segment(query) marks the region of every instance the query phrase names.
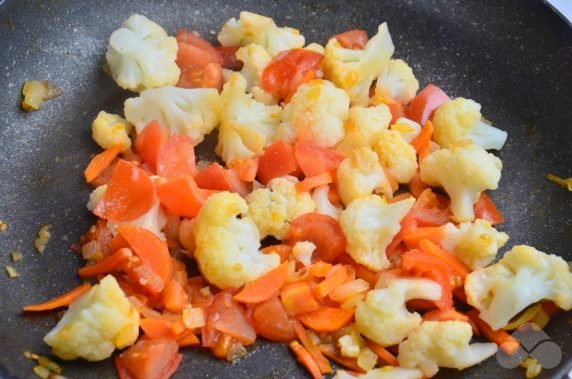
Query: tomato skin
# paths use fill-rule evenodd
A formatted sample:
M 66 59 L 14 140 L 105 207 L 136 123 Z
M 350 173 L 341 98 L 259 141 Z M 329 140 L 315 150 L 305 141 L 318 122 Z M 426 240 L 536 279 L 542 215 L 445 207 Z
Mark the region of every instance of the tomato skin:
M 295 93 L 298 86 L 315 78 L 315 73 L 320 67 L 323 59 L 323 55 L 319 53 L 304 49 L 294 49 L 280 52 L 264 70 L 262 75 L 261 82 L 262 88 L 268 92 L 279 97 L 281 99 L 288 99 Z
M 143 130 L 138 134 L 135 143 L 135 151 L 142 161 L 148 165 L 154 173 L 156 171 L 157 161 L 160 150 L 166 142 L 168 137 L 168 133 L 166 129 L 162 127 L 158 121 L 154 120 L 147 124 Z
M 177 86 L 183 88 L 215 88 L 221 91 L 223 82 L 222 71 L 223 57 L 219 51 L 206 40 L 201 37 L 195 32 L 191 32 L 184 30 L 180 30 L 176 35 L 178 45 L 177 60 L 177 64 L 181 70 L 181 74 Z
M 295 172 L 297 168 L 293 150 L 291 146 L 281 140 L 267 146 L 259 160 L 257 175 L 261 183 L 266 185 L 269 181 L 275 178 L 291 174 Z
M 331 38 L 335 38 L 339 42 L 342 47 L 350 49 L 364 49 L 368 41 L 368 36 L 366 30 L 354 29 L 332 36 Z
M 275 295 L 274 297 L 260 304 L 255 307 L 252 316 L 256 332 L 263 337 L 272 341 L 285 342 L 289 342 L 296 339 L 296 334 L 294 329 L 295 321 L 289 317 L 281 302 Z
M 223 290 L 216 294 L 211 305 L 207 310 L 206 334 L 203 340 L 203 344 L 208 347 L 214 347 L 218 339 L 217 334 L 226 334 L 244 345 L 249 345 L 254 343 L 256 339 L 256 332 L 249 319 L 247 318 L 245 310 L 240 304 L 233 300 L 233 294 L 231 290 Z
M 433 84 L 429 84 L 420 92 L 416 96 L 405 110 L 406 117 L 417 122 L 421 125 L 425 125 L 427 120 L 431 119 L 434 112 L 439 106 L 445 102 L 450 101 L 450 99 L 445 92 Z
M 192 139 L 188 135 L 175 134 L 167 139 L 165 143 L 158 152 L 157 163 L 157 175 L 168 178 L 186 175 L 194 175 L 196 172 L 196 168 L 194 146 Z
M 331 262 L 344 253 L 346 246 L 346 239 L 337 221 L 333 218 L 329 216 L 316 213 L 307 213 L 293 220 L 291 224 L 288 241 L 293 246 L 296 242 L 309 241 L 316 245 L 316 249 L 312 257 L 312 261 L 318 261 Z
M 302 171 L 306 177 L 311 177 L 319 175 L 325 172 L 331 172 L 336 170 L 339 165 L 346 157 L 332 150 L 313 144 L 301 142 L 297 142 L 294 148 L 294 152 L 296 160 Z
M 179 348 L 176 342 L 172 340 L 162 339 L 156 339 L 152 340 L 139 340 L 127 350 L 115 358 L 115 365 L 120 379 L 168 379 L 175 371 L 179 365 L 182 359 L 182 354 L 177 353 Z
M 237 193 L 244 197 L 251 191 L 251 186 L 240 179 L 235 171 L 231 169 L 226 169 L 216 162 L 214 162 L 197 173 L 194 178 L 198 186 L 204 189 L 223 191 L 229 191 Z
M 496 225 L 504 222 L 504 218 L 498 210 L 490 198 L 487 194 L 483 192 L 480 196 L 478 201 L 474 205 L 475 218 L 479 218 L 483 219 L 487 221 L 492 225 Z

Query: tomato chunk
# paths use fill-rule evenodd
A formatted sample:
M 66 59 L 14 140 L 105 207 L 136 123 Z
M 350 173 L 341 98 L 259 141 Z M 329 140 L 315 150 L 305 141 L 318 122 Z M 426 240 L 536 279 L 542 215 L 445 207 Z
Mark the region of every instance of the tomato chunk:
M 157 194 L 161 203 L 172 212 L 180 216 L 187 217 L 195 217 L 206 200 L 207 197 L 203 190 L 198 187 L 192 177 L 188 176 L 182 176 L 180 177 L 172 178 L 157 187 Z
M 167 379 L 171 377 L 179 365 L 182 359 L 182 355 L 178 351 L 179 347 L 175 341 L 164 339 L 155 339 L 153 340 L 141 340 L 137 342 L 115 359 L 116 368 L 120 379 Z
M 223 58 L 219 51 L 206 40 L 201 37 L 198 33 L 184 30 L 180 30 L 176 35 L 178 45 L 177 60 L 177 64 L 181 70 L 181 75 L 177 86 L 184 88 L 211 88 L 222 89 L 223 80 L 222 75 L 222 70 Z
M 267 184 L 272 179 L 294 173 L 297 168 L 292 147 L 283 141 L 280 140 L 272 144 L 265 149 L 259 160 L 257 176 L 262 184 Z
M 142 131 L 137 136 L 135 143 L 135 151 L 144 163 L 146 163 L 155 173 L 159 152 L 165 143 L 168 137 L 168 133 L 166 129 L 161 126 L 159 122 L 154 120 L 148 123 Z
M 208 332 L 214 330 L 230 336 L 244 345 L 249 345 L 255 342 L 256 338 L 256 332 L 246 315 L 244 308 L 239 304 L 233 300 L 231 291 L 225 290 L 215 295 L 212 303 L 207 312 L 208 315 L 206 327 Z
M 310 241 L 316 245 L 316 249 L 312 257 L 312 261 L 319 261 L 332 262 L 345 251 L 346 245 L 346 239 L 337 221 L 333 218 L 329 216 L 316 213 L 307 213 L 293 220 L 291 223 L 288 242 L 292 245 L 301 241 Z
M 196 170 L 195 156 L 193 142 L 191 138 L 186 135 L 177 134 L 168 138 L 159 151 L 157 161 L 157 175 L 168 178 L 173 177 L 187 175 L 194 175 Z
M 297 338 L 294 329 L 295 321 L 289 317 L 280 300 L 276 296 L 258 305 L 254 309 L 252 317 L 256 331 L 259 334 L 263 337 L 273 341 L 284 342 L 289 342 Z
M 325 172 L 335 171 L 339 165 L 346 157 L 332 150 L 316 145 L 308 143 L 297 142 L 294 148 L 294 152 L 296 160 L 302 171 L 306 177 L 311 177 L 319 175 Z
M 339 42 L 342 47 L 350 49 L 364 49 L 368 41 L 368 36 L 366 30 L 354 29 L 335 35 L 329 39 L 334 38 Z
M 450 99 L 445 92 L 433 84 L 429 84 L 420 92 L 416 96 L 405 110 L 406 117 L 423 125 L 431 118 L 436 108 L 445 102 L 449 101 Z

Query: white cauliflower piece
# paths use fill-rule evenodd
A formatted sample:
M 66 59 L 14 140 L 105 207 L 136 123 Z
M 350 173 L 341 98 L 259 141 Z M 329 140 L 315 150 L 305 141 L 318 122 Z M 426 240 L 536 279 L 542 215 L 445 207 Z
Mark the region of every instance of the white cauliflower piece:
M 118 115 L 108 113 L 104 111 L 100 111 L 92 123 L 92 137 L 95 142 L 104 149 L 108 149 L 120 144 L 124 149 L 130 147 L 132 143 L 128 133 L 132 130 L 133 125 Z
M 312 193 L 312 198 L 316 204 L 316 212 L 320 214 L 326 215 L 338 220 L 342 209 L 333 205 L 330 201 L 328 195 L 330 189 L 329 185 L 322 185 L 314 189 Z
M 377 139 L 378 134 L 383 130 L 387 129 L 392 118 L 389 108 L 384 104 L 378 104 L 380 105 L 370 107 L 354 106 L 350 108 L 349 117 L 346 123 L 346 129 L 351 130 L 354 128 L 361 133 L 371 147 Z
M 369 348 L 364 340 L 360 335 L 356 328 L 352 328 L 351 332 L 339 338 L 338 343 L 342 356 L 357 358 L 356 364 L 365 371 L 368 371 L 374 368 L 378 360 L 378 356 Z
M 219 122 L 218 116 L 222 107 L 218 90 L 211 88 L 202 88 L 188 89 L 173 87 L 163 87 L 155 89 L 150 89 L 142 92 L 139 97 L 127 99 L 124 106 L 124 112 L 127 120 L 135 125 L 137 133 L 141 132 L 149 122 L 156 120 L 172 134 L 185 134 L 192 138 L 195 145 L 203 141 L 205 135 L 211 132 Z
M 237 194 L 228 192 L 220 192 L 209 197 L 199 212 L 194 230 L 196 247 L 194 255 L 202 273 L 209 282 L 220 288 L 239 287 L 246 283 L 254 280 L 280 265 L 280 257 L 276 253 L 264 254 L 259 251 L 260 246 L 260 236 L 256 225 L 252 219 L 247 216 L 248 207 L 244 199 Z
M 391 59 L 378 78 L 376 84 L 376 93 L 378 92 L 384 96 L 398 101 L 403 104 L 408 104 L 415 96 L 419 87 L 419 82 L 415 77 L 411 68 L 407 63 L 400 59 Z
M 121 88 L 137 92 L 152 88 L 175 85 L 179 81 L 180 70 L 176 63 L 178 47 L 176 39 L 167 35 L 162 27 L 144 16 L 136 14 L 131 16 L 124 22 L 122 27 L 111 34 L 107 48 L 106 58 L 112 77 Z
M 462 223 L 457 226 L 451 223 L 447 223 L 444 227 L 444 237 L 440 244 L 446 250 L 453 253 L 464 263 L 473 270 L 485 267 L 495 259 L 498 251 L 507 241 L 509 237 L 506 233 L 497 231 L 488 221 L 481 219 L 477 219 L 472 223 L 468 222 Z
M 461 140 L 469 139 L 486 150 L 491 149 L 500 150 L 506 141 L 507 137 L 507 133 L 484 122 L 480 113 L 481 105 L 472 100 L 463 98 L 458 98 L 444 103 L 436 109 L 433 119 L 434 130 L 433 139 L 443 147 L 447 147 Z
M 292 254 L 296 259 L 298 261 L 302 263 L 306 267 L 311 265 L 312 261 L 312 256 L 317 246 L 311 242 L 307 241 L 299 241 L 301 242 L 296 242 L 292 248 Z
M 377 135 L 377 139 L 373 145 L 373 149 L 377 154 L 381 163 L 395 179 L 398 183 L 408 183 L 414 176 L 418 167 L 415 149 L 402 137 L 401 133 L 395 130 L 383 130 Z
M 325 78 L 333 82 L 339 87 L 347 91 L 350 96 L 352 105 L 367 105 L 369 101 L 369 91 L 372 84 L 384 70 L 388 64 L 394 51 L 394 47 L 386 23 L 382 23 L 378 28 L 377 34 L 369 40 L 367 44 L 363 50 L 358 50 L 343 48 L 335 38 L 330 39 L 325 48 L 323 68 L 324 70 Z
M 243 62 L 243 67 L 239 73 L 247 80 L 246 90 L 250 91 L 253 86 L 259 85 L 264 69 L 270 62 L 272 58 L 264 48 L 256 44 L 249 44 L 240 48 L 235 54 L 237 59 Z
M 356 199 L 365 197 L 370 195 L 374 192 L 381 193 L 388 198 L 392 198 L 393 194 L 391 186 L 386 177 L 375 152 L 368 148 L 361 148 L 353 151 L 351 156 L 343 160 L 338 167 L 337 172 L 337 182 L 339 195 L 342 202 L 347 205 Z
M 390 130 L 394 130 L 399 132 L 404 140 L 410 144 L 420 133 L 422 126 L 416 122 L 406 118 L 400 117 L 394 124 L 390 126 Z
M 123 348 L 134 343 L 139 333 L 139 313 L 127 298 L 112 275 L 107 275 L 98 284 L 93 286 L 89 291 L 73 302 L 55 327 L 44 337 L 44 341 L 51 347 L 54 354 L 63 360 L 72 360 L 78 358 L 83 358 L 89 361 L 99 361 L 110 357 L 114 350 Z
M 311 43 L 303 48 L 306 50 L 316 52 L 323 55 L 325 51 L 325 47 L 317 43 Z
M 377 271 L 388 267 L 390 263 L 385 252 L 386 248 L 401 228 L 400 222 L 414 204 L 415 199 L 411 198 L 390 204 L 386 203 L 382 198 L 375 194 L 352 201 L 340 215 L 340 225 L 347 240 L 347 251 L 354 260 L 372 270 Z
M 321 80 L 314 80 L 300 86 L 282 112 L 282 122 L 276 133 L 275 139 L 282 139 L 289 143 L 297 139 L 301 141 L 314 143 L 324 147 L 331 147 L 341 141 L 345 136 L 344 124 L 349 114 L 349 97 L 344 91 L 338 88 L 332 82 Z
M 222 46 L 244 46 L 253 43 L 261 46 L 272 56 L 276 56 L 279 52 L 295 48 L 302 48 L 305 43 L 304 37 L 298 30 L 287 27 L 277 27 L 272 18 L 267 17 L 250 12 L 242 11 L 240 13 L 239 20 L 232 18 L 224 24 L 218 36 L 218 40 Z
M 423 379 L 424 377 L 422 370 L 416 369 L 407 368 L 388 366 L 367 371 L 365 374 L 352 375 L 354 374 L 349 374 L 342 370 L 338 370 L 334 379 Z
M 437 300 L 441 299 L 441 285 L 429 279 L 396 279 L 389 283 L 388 287 L 369 291 L 364 302 L 358 304 L 355 313 L 356 328 L 362 334 L 373 341 L 383 346 L 390 346 L 400 343 L 421 324 L 421 316 L 417 313 L 408 312 L 405 302 L 414 299 Z
M 421 180 L 429 186 L 442 186 L 451 199 L 451 210 L 455 221 L 459 222 L 470 221 L 474 219 L 474 211 L 473 206 L 478 200 L 482 191 L 496 189 L 501 176 L 502 162 L 496 157 L 477 145 L 472 145 L 451 149 L 441 149 L 430 154 L 423 160 L 420 166 Z
M 305 192 L 299 193 L 295 187 L 296 179 L 292 180 L 285 178 L 275 178 L 268 183 L 267 188 L 258 189 L 250 193 L 246 198 L 249 207 L 248 212 L 249 217 L 253 220 L 259 230 L 261 239 L 269 235 L 281 240 L 287 238 L 290 226 L 290 222 L 296 218 L 306 213 L 315 212 L 316 206 L 309 193 Z
M 251 93 L 254 99 L 255 100 L 266 105 L 277 105 L 278 101 L 276 97 L 259 86 L 253 86 L 251 89 Z
M 542 300 L 552 300 L 556 305 L 565 310 L 570 310 L 572 306 L 572 274 L 567 263 L 559 256 L 547 254 L 527 245 L 519 245 L 514 247 L 508 252 L 497 263 L 485 268 L 477 270 L 467 276 L 465 286 L 468 302 L 480 311 L 479 317 L 495 330 L 504 327 L 515 316 L 530 305 Z
M 411 368 L 419 367 L 427 377 L 432 377 L 437 373 L 440 367 L 453 368 L 461 370 L 479 363 L 489 358 L 497 352 L 497 345 L 493 343 L 479 343 L 469 344 L 473 333 L 469 323 L 460 321 L 446 321 L 442 322 L 430 321 L 425 321 L 400 345 L 398 359 L 400 366 Z
M 221 94 L 222 110 L 220 115 L 221 123 L 219 128 L 218 141 L 215 151 L 226 162 L 230 162 L 235 159 L 247 159 L 261 153 L 266 145 L 272 140 L 276 129 L 280 121 L 281 106 L 267 106 L 253 99 L 252 95 L 246 93 L 246 80 L 239 73 L 234 73 L 224 86 Z
M 162 240 L 166 240 L 166 238 L 162 231 L 167 221 L 165 214 L 161 208 L 161 203 L 157 197 L 150 209 L 145 213 L 134 220 L 124 221 L 108 221 L 107 226 L 114 236 L 117 232 L 117 227 L 124 225 L 131 225 L 146 229 L 153 233 Z
M 87 209 L 92 212 L 96 207 L 99 202 L 102 198 L 108 186 L 109 185 L 105 184 L 97 187 L 91 192 L 89 196 L 89 200 L 87 204 Z

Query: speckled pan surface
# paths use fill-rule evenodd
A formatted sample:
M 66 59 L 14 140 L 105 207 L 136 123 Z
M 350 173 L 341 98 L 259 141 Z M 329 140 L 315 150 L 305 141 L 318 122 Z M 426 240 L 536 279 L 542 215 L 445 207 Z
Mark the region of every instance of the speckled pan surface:
M 41 339 L 55 323 L 56 313 L 24 317 L 19 312 L 20 306 L 56 296 L 78 283 L 75 272 L 81 261 L 67 248 L 94 222 L 84 207 L 90 190 L 80 174 L 97 147 L 90 139 L 90 122 L 100 110 L 121 112 L 124 99 L 131 95 L 117 87 L 101 70 L 107 38 L 132 12 L 144 14 L 173 32 L 180 28 L 195 29 L 212 38 L 224 21 L 245 9 L 274 17 L 278 24 L 299 28 L 309 41 L 323 42 L 334 33 L 358 27 L 373 32 L 378 24 L 387 20 L 396 48 L 396 54 L 411 64 L 422 86 L 433 81 L 451 95 L 473 98 L 483 105 L 483 114 L 497 126 L 510 132 L 508 142 L 500 154 L 504 166 L 500 189 L 491 195 L 507 219 L 501 228 L 510 234 L 509 245 L 525 243 L 572 260 L 572 194 L 546 181 L 543 176 L 549 172 L 572 177 L 572 30 L 540 0 L 525 0 L 323 1 L 262 2 L 258 1 L 64 1 L 0 0 L 0 218 L 10 225 L 0 236 L 0 267 L 11 264 L 22 274 L 16 281 L 0 274 L 0 377 L 32 378 L 32 364 L 22 356 L 24 349 L 46 354 L 50 352 Z M 261 342 L 242 360 L 232 365 L 210 358 L 206 352 L 188 352 L 175 378 L 284 378 L 305 377 L 305 373 L 295 362 L 285 346 Z M 46 104 L 44 109 L 35 113 L 23 113 L 19 107 L 21 85 L 25 79 L 47 79 L 63 88 L 65 95 Z M 546 330 L 564 353 L 564 360 L 558 369 L 543 372 L 542 377 L 562 377 L 572 364 L 572 336 L 569 313 L 556 318 Z M 489 378 L 521 378 L 522 372 L 502 369 L 494 358 L 481 366 L 459 373 L 443 369 L 438 377 Z M 113 378 L 112 362 L 93 363 L 73 362 L 65 365 L 65 375 L 71 378 Z M 35 253 L 32 244 L 39 226 L 52 223 L 54 236 L 43 255 Z M 23 252 L 23 262 L 10 263 L 10 251 Z M 212 154 L 212 145 L 199 148 L 201 158 Z

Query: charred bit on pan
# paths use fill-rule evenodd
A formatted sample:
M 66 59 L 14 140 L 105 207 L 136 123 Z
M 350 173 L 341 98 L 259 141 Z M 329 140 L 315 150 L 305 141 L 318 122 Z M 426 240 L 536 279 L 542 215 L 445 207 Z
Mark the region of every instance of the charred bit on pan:
M 44 101 L 50 100 L 59 96 L 63 93 L 60 87 L 51 85 L 46 81 L 25 81 L 22 91 L 24 98 L 21 105 L 24 110 L 29 111 L 34 111 L 39 110 L 42 106 Z
M 34 247 L 36 248 L 37 252 L 41 254 L 45 249 L 51 237 L 51 233 L 50 230 L 52 226 L 51 224 L 42 225 L 38 232 L 38 237 L 34 242 Z

